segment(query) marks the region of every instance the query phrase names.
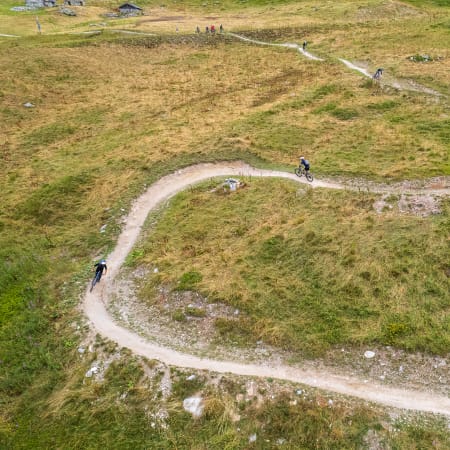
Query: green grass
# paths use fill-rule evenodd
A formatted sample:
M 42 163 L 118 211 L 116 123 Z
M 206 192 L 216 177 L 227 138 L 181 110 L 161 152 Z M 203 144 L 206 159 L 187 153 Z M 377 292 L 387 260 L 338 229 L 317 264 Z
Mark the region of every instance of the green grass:
M 372 208 L 375 196 L 366 194 L 313 190 L 299 193 L 297 185 L 277 180 L 247 179 L 248 186 L 235 194 L 227 195 L 210 192 L 218 183 L 211 183 L 178 195 L 144 244 L 140 246 L 140 255 L 135 264 L 150 262 L 160 268 L 158 281 L 175 289 L 198 290 L 212 301 L 221 301 L 241 311 L 240 318 L 222 318 L 216 321 L 217 334 L 231 341 L 247 342 L 261 339 L 275 345 L 311 355 L 321 355 L 333 346 L 369 344 L 392 345 L 411 351 L 423 351 L 445 355 L 450 344 L 450 324 L 446 316 L 449 300 L 449 281 L 443 269 L 449 249 L 446 234 L 449 218 L 448 203 L 441 215 L 427 219 L 393 213 L 378 216 Z M 140 295 L 151 296 L 156 284 L 153 278 Z
M 449 174 L 447 105 L 416 94 L 376 91 L 334 61 L 337 56 L 366 60 L 373 64 L 383 61 L 394 76 L 412 78 L 447 93 L 449 85 L 446 58 L 426 65 L 409 62 L 407 57 L 426 51 L 436 57 L 447 49 L 448 16 L 445 9 L 431 8 L 429 2 L 419 2 L 426 14 L 427 29 L 417 32 L 425 17 L 403 15 L 403 5 L 394 21 L 385 2 L 371 2 L 368 16 L 361 21 L 358 1 L 327 4 L 253 1 L 166 3 L 171 14 L 248 10 L 246 22 L 229 14 L 225 27 L 250 28 L 248 35 L 267 40 L 298 42 L 306 33 L 313 50 L 332 61 L 317 65 L 286 49 L 250 46 L 223 36 L 214 40 L 187 35 L 140 38 L 103 33 L 97 36 L 46 34 L 79 29 L 100 20 L 88 7 L 80 23 L 58 16 L 56 11 L 13 13 L 9 8 L 21 2 L 6 0 L 0 4 L 0 27 L 4 32 L 31 35 L 20 39 L 0 39 L 2 82 L 0 89 L 0 187 L 2 194 L 0 220 L 0 448 L 145 448 L 151 443 L 158 448 L 201 448 L 207 446 L 245 448 L 256 422 L 272 430 L 264 436 L 274 440 L 283 430 L 293 447 L 314 446 L 315 438 L 347 449 L 361 442 L 362 429 L 379 423 L 367 411 L 365 424 L 355 427 L 344 421 L 336 437 L 316 418 L 329 413 L 303 404 L 299 411 L 312 419 L 303 427 L 277 429 L 277 407 L 247 410 L 238 426 L 216 412 L 226 409 L 225 396 L 214 392 L 211 403 L 218 406 L 202 421 L 194 421 L 177 406 L 170 417 L 172 429 L 163 431 L 150 428 L 146 408 L 157 404 L 152 393 L 135 392 L 142 372 L 129 355 L 110 369 L 105 386 L 84 384 L 85 363 L 75 350 L 85 337 L 76 306 L 88 280 L 92 262 L 111 249 L 120 230 L 122 217 L 145 187 L 167 173 L 197 162 L 240 159 L 259 167 L 290 169 L 300 152 L 309 156 L 316 174 L 397 179 Z M 257 334 L 295 346 L 301 332 L 288 321 L 284 328 L 270 328 L 278 313 L 265 319 L 287 287 L 278 285 L 274 275 L 293 281 L 310 317 L 317 318 L 318 348 L 308 341 L 312 353 L 344 340 L 382 342 L 414 349 L 421 348 L 414 333 L 423 333 L 422 349 L 441 353 L 449 332 L 442 303 L 446 293 L 445 264 L 438 266 L 446 245 L 436 248 L 447 227 L 444 216 L 426 220 L 402 218 L 402 231 L 397 228 L 398 217 L 379 225 L 391 237 L 381 244 L 397 249 L 414 247 L 410 254 L 396 255 L 380 273 L 388 274 L 382 284 L 374 275 L 381 268 L 359 267 L 358 251 L 384 255 L 373 239 L 351 245 L 342 241 L 342 255 L 327 254 L 335 229 L 321 216 L 304 219 L 315 234 L 309 236 L 324 258 L 337 259 L 338 274 L 351 278 L 337 280 L 333 289 L 322 282 L 331 278 L 324 267 L 299 273 L 301 239 L 294 231 L 307 225 L 272 224 L 270 229 L 261 228 L 252 243 L 246 241 L 251 230 L 245 221 L 220 224 L 234 227 L 226 238 L 244 243 L 249 249 L 240 262 L 225 254 L 216 272 L 228 276 L 235 264 L 237 284 L 228 288 L 261 296 L 261 306 L 222 290 L 211 291 L 211 297 L 241 305 L 247 316 L 240 321 L 217 320 L 216 327 L 225 335 L 243 343 Z M 400 434 L 383 433 L 395 448 L 410 448 L 416 440 L 425 449 L 434 440 L 445 447 L 448 439 L 437 424 L 415 423 L 408 427 L 399 424 Z M 175 269 L 182 257 L 170 262 L 174 288 L 207 290 L 212 278 L 204 266 Z M 319 310 L 311 297 L 335 289 L 349 301 L 333 305 L 333 291 Z M 337 224 L 352 214 L 372 216 L 367 211 L 341 208 L 330 214 Z M 203 317 L 201 309 L 190 308 L 174 312 L 180 320 Z M 323 198 L 318 194 L 307 202 L 347 204 L 353 197 Z M 267 197 L 265 192 L 248 209 L 255 218 Z M 353 335 L 356 325 L 369 324 L 374 335 Z M 301 414 L 281 401 L 282 417 Z M 376 294 L 385 304 L 397 300 L 396 310 L 372 303 Z M 275 262 L 278 253 L 289 263 L 284 274 Z M 202 244 L 202 231 L 193 230 L 186 238 Z M 36 36 L 35 15 L 39 15 L 45 34 Z M 126 390 L 133 401 L 125 405 L 116 400 Z M 134 25 L 134 20 L 109 22 L 109 26 Z M 129 258 L 130 265 L 143 260 L 139 251 Z M 141 4 L 160 8 L 161 4 L 150 0 Z M 32 110 L 22 107 L 28 100 L 36 105 Z M 111 2 L 99 1 L 88 4 L 112 6 Z M 407 293 L 394 291 L 403 282 Z M 294 301 L 288 313 L 299 313 Z M 378 46 L 366 47 L 376 36 Z M 352 300 L 363 291 L 359 304 Z M 417 226 L 412 245 L 408 240 Z M 368 284 L 380 288 L 371 293 Z M 303 255 L 314 261 L 315 253 Z M 331 323 L 333 332 L 322 329 Z M 106 224 L 106 233 L 98 232 Z
M 275 2 L 268 0 L 225 0 L 210 2 L 206 2 L 202 0 L 191 0 L 188 2 L 181 2 L 177 0 L 169 0 L 164 2 L 165 7 L 171 10 L 179 10 L 183 9 L 194 10 L 198 9 L 205 10 L 220 10 L 239 9 L 249 7 L 253 7 L 273 5 Z M 142 7 L 151 7 L 156 8 L 161 6 L 161 2 L 154 0 L 142 0 L 138 5 Z M 116 4 L 110 0 L 94 0 L 89 3 L 96 6 L 109 6 Z M 293 2 L 293 0 L 276 0 L 276 4 L 288 4 Z
M 365 448 L 369 442 L 379 442 L 391 448 L 446 448 L 450 443 L 445 419 L 401 416 L 393 420 L 382 410 L 364 405 L 352 406 L 340 398 L 330 402 L 327 397 L 312 391 L 303 391 L 302 395 L 296 394 L 293 386 L 277 384 L 270 380 L 257 382 L 259 392 L 272 391 L 271 399 L 259 403 L 253 398 L 240 402 L 238 395 L 246 392 L 245 385 L 238 380 L 221 379 L 216 386 L 199 373 L 192 381 L 187 379 L 188 372 L 181 370 L 171 370 L 172 392 L 167 400 L 162 400 L 159 383 L 160 377 L 144 378 L 142 364 L 153 363 L 123 353 L 105 370 L 104 381 L 85 379 L 82 367 L 63 382 L 65 396 L 49 392 L 50 399 L 49 406 L 42 402 L 34 403 L 32 395 L 27 395 L 22 405 L 22 417 L 15 423 L 14 432 L 4 426 L 0 427 L 0 442 L 3 447 L 16 449 L 77 448 L 136 448 L 180 449 L 203 448 L 213 449 L 272 448 L 281 444 L 288 449 L 307 448 Z M 182 408 L 183 399 L 198 393 L 204 398 L 204 415 L 196 420 Z M 248 438 L 256 432 L 256 442 L 250 446 Z M 165 420 L 162 411 L 168 412 Z

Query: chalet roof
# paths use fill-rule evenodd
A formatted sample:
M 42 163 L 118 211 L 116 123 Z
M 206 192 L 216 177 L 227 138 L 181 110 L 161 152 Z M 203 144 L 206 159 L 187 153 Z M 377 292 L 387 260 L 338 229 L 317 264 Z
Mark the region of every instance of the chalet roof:
M 121 5 L 120 4 L 119 9 L 124 8 L 128 8 L 126 7 L 133 9 L 141 10 L 143 9 L 138 6 L 134 4 L 130 3 L 125 3 Z

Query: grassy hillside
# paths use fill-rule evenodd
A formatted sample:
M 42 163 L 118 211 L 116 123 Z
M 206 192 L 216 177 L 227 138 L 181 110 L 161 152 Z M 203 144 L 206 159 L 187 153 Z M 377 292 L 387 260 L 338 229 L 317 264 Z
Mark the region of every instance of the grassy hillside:
M 249 432 L 256 420 L 274 424 L 278 403 L 244 411 L 238 424 L 213 414 L 202 422 L 192 421 L 178 406 L 184 392 L 175 393 L 168 405 L 176 405 L 172 427 L 152 437 L 145 409 L 154 400 L 140 390 L 142 381 L 120 367 L 111 368 L 105 383 L 86 385 L 84 374 L 94 356 L 80 357 L 77 348 L 88 338 L 76 306 L 94 260 L 109 253 L 131 202 L 150 183 L 180 167 L 203 161 L 242 159 L 256 165 L 291 169 L 300 153 L 308 155 L 316 176 L 364 177 L 377 180 L 415 178 L 449 174 L 448 100 L 418 93 L 376 87 L 336 60 L 337 56 L 365 63 L 371 70 L 382 64 L 387 70 L 386 77 L 409 78 L 449 95 L 448 9 L 427 3 L 359 2 L 289 3 L 230 2 L 203 6 L 204 2 L 145 4 L 151 17 L 111 21 L 100 16 L 111 6 L 105 2 L 90 2 L 75 19 L 60 15 L 56 10 L 20 13 L 9 11 L 18 2 L 5 1 L 0 5 L 0 32 L 25 36 L 19 39 L 0 38 L 2 81 L 0 88 L 0 188 L 3 196 L 0 211 L 0 446 L 7 448 L 97 448 L 105 441 L 110 448 L 143 448 L 150 438 L 163 448 L 201 448 L 206 444 L 199 428 L 212 435 L 219 427 L 226 437 L 216 447 L 247 445 L 248 434 L 236 435 L 238 427 Z M 444 309 L 437 299 L 446 282 L 441 272 L 431 273 L 437 262 L 419 261 L 418 247 L 441 256 L 446 246 L 438 246 L 445 230 L 445 215 L 435 219 L 394 219 L 380 222 L 381 230 L 393 232 L 391 245 L 402 245 L 416 225 L 421 227 L 410 255 L 399 255 L 386 270 L 401 268 L 399 278 L 411 284 L 414 301 L 408 306 L 403 292 L 399 303 L 401 318 L 414 325 L 405 335 L 395 337 L 394 344 L 441 353 L 447 336 L 437 314 Z M 222 19 L 226 30 L 244 31 L 250 36 L 276 42 L 309 40 L 311 51 L 327 59 L 322 63 L 306 60 L 293 50 L 249 45 L 228 36 L 193 36 L 193 29 Z M 383 436 L 396 446 L 449 441 L 440 424 L 399 424 L 402 433 L 394 436 L 386 427 Z M 379 428 L 384 414 L 349 412 L 349 419 L 329 439 L 338 439 L 340 448 L 355 446 L 371 427 Z M 253 243 L 255 256 L 271 251 L 271 237 L 282 236 L 292 239 L 285 250 L 290 269 L 297 264 L 290 256 L 299 239 L 297 224 L 276 223 Z M 299 431 L 281 428 L 293 436 L 292 447 L 310 445 L 325 428 Z M 281 414 L 294 416 L 307 408 L 311 417 L 327 418 L 328 406 L 293 408 L 280 399 Z M 345 321 L 345 339 L 382 339 L 386 323 L 369 317 L 375 336 L 358 337 Z M 355 225 L 364 228 L 368 210 L 353 205 L 351 196 L 342 194 L 341 205 L 357 215 Z M 336 233 L 333 227 L 321 232 L 324 216 L 308 217 L 306 222 L 317 239 Z M 362 283 L 359 273 L 382 270 L 376 265 L 364 271 L 343 265 L 340 270 Z M 126 36 L 111 32 L 118 27 L 158 34 L 146 37 Z M 428 304 L 427 317 L 443 334 L 437 338 L 430 323 L 413 320 Z M 416 63 L 407 57 L 424 53 L 434 56 L 431 63 Z M 429 283 L 421 284 L 414 276 L 420 269 L 429 274 Z M 58 34 L 104 28 L 100 35 Z M 110 400 L 128 391 L 130 401 L 116 404 Z M 35 14 L 39 15 L 44 34 L 36 36 Z M 365 418 L 355 430 L 349 422 L 358 414 Z M 315 202 L 332 203 L 332 198 L 318 192 Z M 422 344 L 411 331 L 419 330 L 429 337 Z M 329 212 L 340 227 L 341 210 Z M 423 292 L 428 296 L 427 305 L 419 305 Z M 368 240 L 364 252 L 377 247 Z M 325 337 L 319 335 L 320 345 L 328 345 Z M 101 405 L 97 411 L 90 409 L 97 400 Z M 155 23 L 145 19 L 168 17 Z M 317 281 L 328 275 L 317 272 Z M 366 297 L 360 313 L 368 308 Z M 132 360 L 125 354 L 124 367 Z M 402 271 L 412 263 L 415 270 Z M 327 297 L 331 310 L 334 297 Z M 248 282 L 256 277 L 248 271 Z M 330 291 L 322 285 L 317 292 Z
M 446 273 L 449 248 L 447 240 L 449 218 L 447 209 L 435 218 L 421 218 L 393 212 L 378 214 L 372 209 L 376 196 L 358 193 L 303 190 L 293 183 L 251 179 L 245 188 L 233 195 L 224 195 L 222 188 L 212 193 L 218 182 L 209 183 L 192 191 L 178 195 L 145 242 L 135 252 L 134 264 L 146 263 L 159 269 L 158 275 L 148 277 L 140 291 L 145 301 L 158 302 L 160 283 L 175 290 L 196 289 L 211 302 L 222 302 L 240 310 L 239 318 L 227 317 L 216 320 L 217 333 L 231 342 L 254 343 L 261 339 L 270 344 L 308 354 L 322 354 L 331 346 L 374 344 L 394 345 L 412 351 L 422 350 L 446 355 L 450 346 L 450 326 L 448 315 L 450 284 Z

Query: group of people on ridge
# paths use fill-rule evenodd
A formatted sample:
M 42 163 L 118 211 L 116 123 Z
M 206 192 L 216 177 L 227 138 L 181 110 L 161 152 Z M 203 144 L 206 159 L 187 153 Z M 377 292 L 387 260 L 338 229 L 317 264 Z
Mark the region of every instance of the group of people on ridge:
M 210 33 L 215 34 L 216 30 L 215 25 L 211 25 L 210 27 L 208 26 L 205 27 L 205 32 L 206 34 Z M 219 29 L 219 33 L 222 33 L 224 30 L 223 26 L 224 25 L 220 24 Z M 198 25 L 196 28 L 196 33 L 199 34 L 201 33 L 200 27 Z

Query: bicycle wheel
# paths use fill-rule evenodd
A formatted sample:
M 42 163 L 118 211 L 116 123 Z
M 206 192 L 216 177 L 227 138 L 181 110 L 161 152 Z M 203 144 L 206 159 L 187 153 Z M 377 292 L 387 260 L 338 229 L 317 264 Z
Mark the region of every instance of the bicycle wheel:
M 294 173 L 295 171 L 295 174 L 299 177 L 301 177 L 303 173 L 302 169 L 300 167 L 296 167 Z
M 92 292 L 92 291 L 95 286 L 99 281 L 101 276 L 101 273 L 99 272 L 97 272 L 92 280 L 91 285 L 90 292 Z
M 308 172 L 306 172 L 305 177 L 306 175 L 306 179 L 310 182 L 314 181 L 312 180 L 314 179 L 312 174 Z

